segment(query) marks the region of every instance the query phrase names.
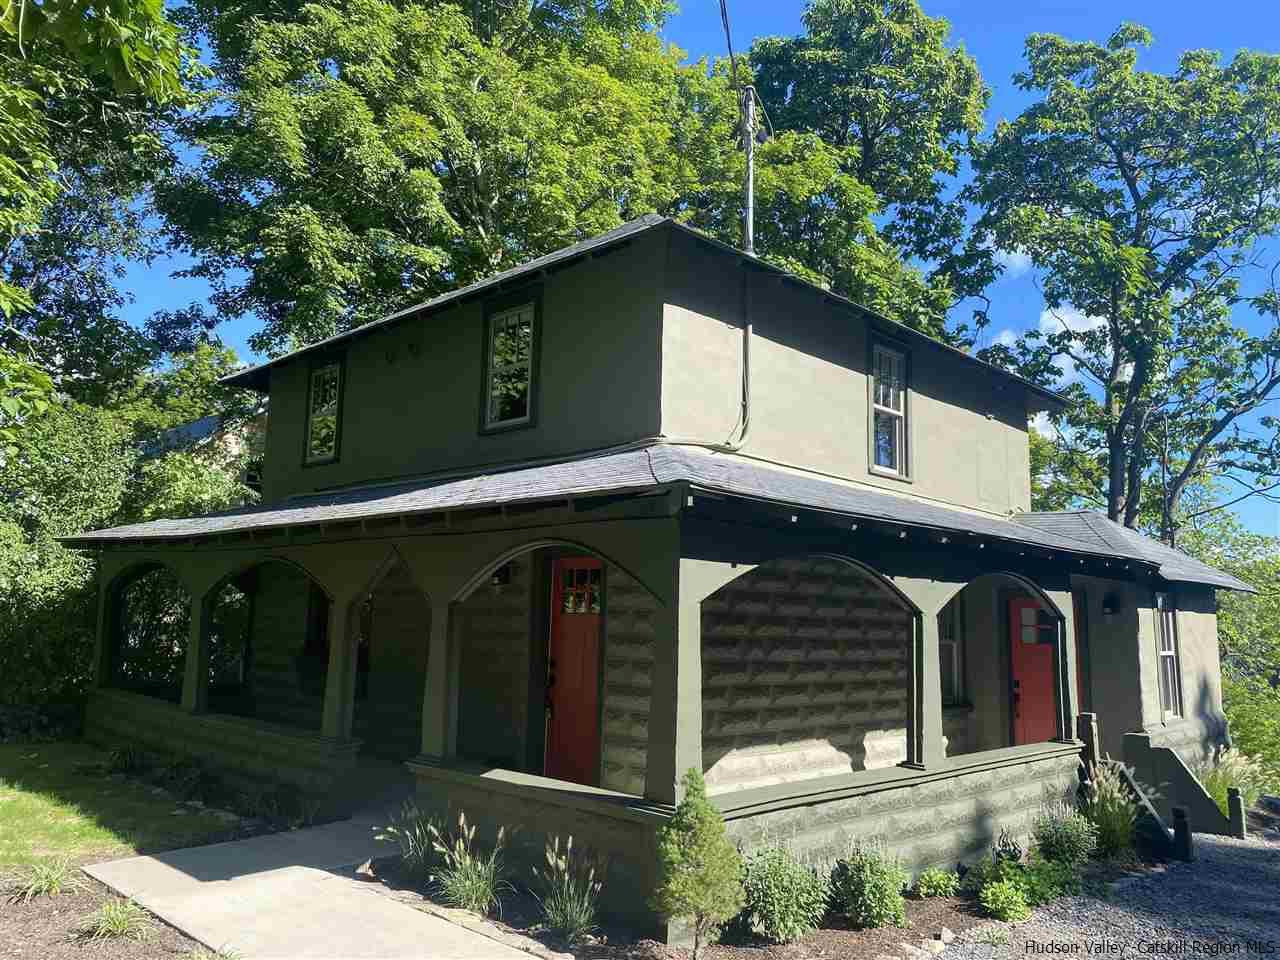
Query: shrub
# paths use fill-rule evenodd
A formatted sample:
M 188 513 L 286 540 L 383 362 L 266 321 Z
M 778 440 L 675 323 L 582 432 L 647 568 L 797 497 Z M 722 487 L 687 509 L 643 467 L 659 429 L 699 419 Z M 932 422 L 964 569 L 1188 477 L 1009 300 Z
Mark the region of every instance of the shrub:
M 415 879 L 426 880 L 438 858 L 433 848 L 432 829 L 439 833 L 439 820 L 422 812 L 414 801 L 406 800 L 399 811 L 377 836 L 378 840 L 393 840 L 399 845 L 401 862 L 405 870 Z
M 1080 893 L 1081 884 L 1076 864 L 1048 860 L 1033 856 L 1023 868 L 1019 880 L 1026 900 L 1032 906 L 1037 906 L 1048 902 L 1060 896 Z
M 936 868 L 928 868 L 922 872 L 916 880 L 915 889 L 916 895 L 922 898 L 953 896 L 960 890 L 960 879 L 954 871 L 949 871 Z
M 1046 860 L 1069 864 L 1082 864 L 1095 852 L 1098 842 L 1098 828 L 1093 822 L 1065 803 L 1060 803 L 1046 808 L 1036 817 L 1033 827 L 1033 835 L 1038 849 Z
M 1235 749 L 1253 758 L 1260 763 L 1267 779 L 1266 793 L 1280 794 L 1280 690 L 1265 681 L 1239 679 L 1228 675 L 1223 678 L 1224 709 L 1229 722 Z
M 1223 751 L 1216 761 L 1208 762 L 1197 765 L 1195 773 L 1207 792 L 1211 795 L 1224 815 L 1229 817 L 1228 789 L 1234 787 L 1238 789 L 1246 810 L 1254 806 L 1261 795 L 1268 789 L 1270 779 L 1263 764 L 1238 750 L 1229 749 Z
M 39 896 L 57 896 L 65 890 L 76 889 L 79 885 L 76 869 L 67 861 L 62 859 L 38 861 L 27 866 L 21 875 L 12 883 L 10 899 L 15 902 L 28 903 Z
M 694 932 L 693 960 L 698 960 L 703 943 L 715 934 L 720 925 L 737 914 L 743 903 L 741 856 L 727 837 L 722 816 L 707 798 L 704 778 L 696 768 L 691 768 L 684 776 L 685 797 L 678 806 L 670 822 L 662 827 L 658 836 L 659 883 L 652 900 L 654 908 L 665 917 L 690 921 Z
M 1009 881 L 1020 883 L 1022 868 L 1020 864 L 1004 857 L 998 856 L 993 849 L 991 853 L 968 867 L 963 877 L 962 888 L 976 896 L 983 887 L 991 883 Z
M 460 813 L 457 830 L 451 835 L 445 833 L 434 824 L 428 825 L 433 850 L 440 860 L 430 879 L 447 905 L 487 915 L 500 912 L 500 894 L 508 886 L 503 878 L 504 870 L 502 852 L 505 841 L 505 828 L 499 828 L 493 847 L 486 856 L 475 842 L 476 827 L 467 823 L 464 813 Z
M 1123 775 L 1108 761 L 1090 768 L 1084 801 L 1081 806 L 1081 812 L 1097 829 L 1097 852 L 1103 856 L 1114 856 L 1132 848 L 1134 829 L 1137 817 L 1137 807 Z
M 108 756 L 106 765 L 108 773 L 130 776 L 137 776 L 151 770 L 156 766 L 157 760 L 153 755 L 139 748 L 130 746 L 113 749 Z
M 1023 854 L 1023 848 L 1014 835 L 1006 828 L 1002 828 L 997 841 L 992 848 L 995 857 L 1017 863 L 1021 861 Z
M 545 866 L 534 869 L 534 874 L 542 889 L 534 894 L 541 905 L 548 928 L 570 944 L 578 943 L 597 929 L 597 901 L 603 885 L 603 865 L 580 849 L 575 851 L 571 835 L 562 849 L 558 836 L 545 848 Z
M 752 931 L 775 943 L 792 943 L 817 929 L 826 913 L 831 892 L 830 875 L 821 875 L 810 866 L 802 863 L 786 847 L 772 846 L 753 853 L 745 861 L 743 874 L 744 904 L 744 920 Z
M 1015 880 L 1001 880 L 991 882 L 982 887 L 979 896 L 982 907 L 990 916 L 1005 922 L 1020 921 L 1028 918 L 1031 911 L 1022 887 Z
M 857 926 L 867 928 L 879 927 L 890 923 L 896 926 L 906 926 L 903 891 L 908 881 L 907 874 L 896 861 L 881 850 L 855 846 L 847 858 L 838 862 L 833 871 L 832 883 L 835 908 Z
M 319 797 L 307 793 L 292 783 L 265 783 L 241 795 L 235 805 L 237 813 L 267 821 L 276 827 L 295 829 L 311 825 L 319 819 L 322 803 Z
M 103 903 L 94 913 L 85 918 L 79 930 L 79 938 L 91 942 L 124 938 L 143 941 L 152 933 L 152 927 L 147 912 L 131 900 L 112 898 Z

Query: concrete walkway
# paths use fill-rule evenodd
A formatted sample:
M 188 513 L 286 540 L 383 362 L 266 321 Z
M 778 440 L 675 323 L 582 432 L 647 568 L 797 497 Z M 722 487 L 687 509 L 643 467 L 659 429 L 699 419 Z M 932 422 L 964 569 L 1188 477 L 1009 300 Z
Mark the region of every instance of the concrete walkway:
M 377 820 L 363 817 L 343 822 L 262 837 L 92 865 L 85 872 L 122 895 L 132 899 L 184 933 L 215 950 L 223 950 L 245 960 L 528 960 L 528 954 L 381 895 L 368 884 L 329 872 L 393 851 L 374 839 Z

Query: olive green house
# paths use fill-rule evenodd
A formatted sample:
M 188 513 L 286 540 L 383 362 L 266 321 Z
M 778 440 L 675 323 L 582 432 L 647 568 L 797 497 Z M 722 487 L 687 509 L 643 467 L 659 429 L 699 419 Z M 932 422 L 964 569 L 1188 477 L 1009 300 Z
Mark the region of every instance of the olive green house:
M 652 216 L 230 378 L 269 397 L 262 505 L 216 515 L 89 531 L 67 542 L 97 552 L 101 575 L 97 682 L 86 715 L 89 737 L 192 753 L 243 776 L 290 779 L 348 809 L 368 801 L 379 770 L 410 770 L 421 805 L 518 828 L 515 855 L 536 855 L 547 836 L 569 834 L 610 857 L 609 905 L 648 927 L 654 832 L 671 815 L 685 770 L 701 769 L 732 833 L 748 846 L 767 834 L 820 854 L 838 852 L 854 838 L 883 838 L 912 868 L 963 860 L 1076 784 L 1078 714 L 1096 713 L 1105 750 L 1120 757 L 1130 734 L 1194 760 L 1224 743 L 1214 592 L 1246 585 L 1091 513 L 1030 514 L 1027 418 L 1063 403 L 1057 395 L 898 325 L 664 218 Z

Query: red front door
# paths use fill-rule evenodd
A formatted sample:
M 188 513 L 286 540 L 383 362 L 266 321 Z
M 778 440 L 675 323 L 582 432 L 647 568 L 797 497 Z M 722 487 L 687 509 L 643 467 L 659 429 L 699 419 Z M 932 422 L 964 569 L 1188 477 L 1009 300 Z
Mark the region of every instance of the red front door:
M 1057 737 L 1056 702 L 1054 691 L 1054 656 L 1058 625 L 1055 619 L 1043 613 L 1038 601 L 1026 598 L 1018 598 L 1010 600 L 1011 665 L 1013 694 L 1014 744 L 1045 742 Z
M 599 731 L 600 640 L 602 616 L 602 563 L 591 557 L 556 558 L 553 566 L 550 635 L 548 658 L 548 727 L 544 768 L 547 776 L 594 786 L 598 781 L 600 736 Z

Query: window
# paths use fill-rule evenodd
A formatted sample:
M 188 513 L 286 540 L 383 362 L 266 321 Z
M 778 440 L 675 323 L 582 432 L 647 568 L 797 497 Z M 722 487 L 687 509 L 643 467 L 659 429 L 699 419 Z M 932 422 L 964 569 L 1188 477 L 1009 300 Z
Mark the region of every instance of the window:
M 939 639 L 942 700 L 944 706 L 955 706 L 965 703 L 963 664 L 963 600 L 957 596 L 944 608 L 939 617 Z
M 490 428 L 522 425 L 532 423 L 533 353 L 535 304 L 530 302 L 492 315 L 489 320 L 486 361 L 484 428 Z
M 310 375 L 307 427 L 306 463 L 310 464 L 331 462 L 337 460 L 339 447 L 340 410 L 342 385 L 342 370 L 340 362 L 333 362 L 314 368 Z
M 1162 714 L 1166 717 L 1182 717 L 1183 712 L 1176 618 L 1176 610 L 1169 594 L 1157 593 L 1155 599 L 1155 609 L 1157 621 L 1159 688 Z
M 906 354 L 878 345 L 873 347 L 871 392 L 872 396 L 872 469 L 876 472 L 905 478 L 907 474 L 906 427 Z

